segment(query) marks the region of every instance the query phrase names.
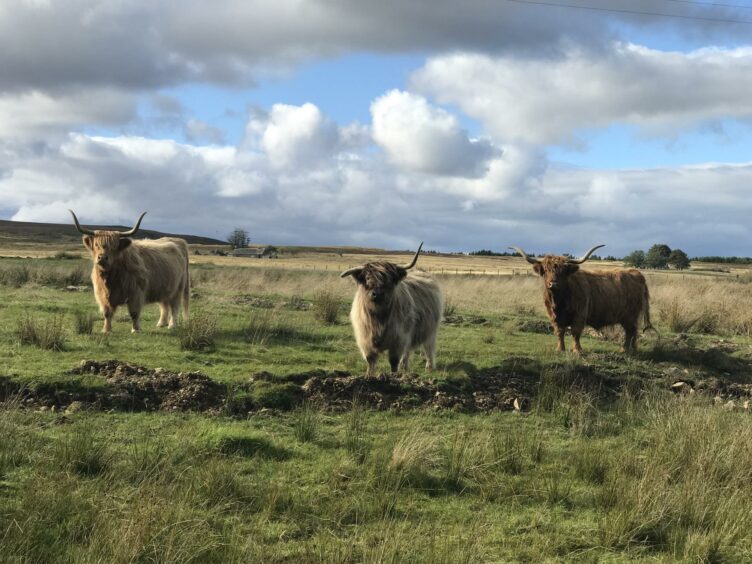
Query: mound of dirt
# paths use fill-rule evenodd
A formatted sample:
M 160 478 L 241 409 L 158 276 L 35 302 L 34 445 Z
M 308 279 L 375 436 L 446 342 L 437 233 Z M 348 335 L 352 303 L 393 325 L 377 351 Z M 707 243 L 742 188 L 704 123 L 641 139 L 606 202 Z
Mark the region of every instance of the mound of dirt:
M 85 360 L 69 373 L 77 375 L 93 375 L 103 378 L 102 385 L 84 386 L 79 382 L 61 383 L 44 383 L 26 386 L 7 378 L 0 378 L 0 401 L 15 397 L 25 406 L 64 409 L 74 403 L 92 409 L 132 411 L 188 411 L 217 412 L 224 406 L 227 395 L 227 387 L 198 372 L 172 372 L 159 368 L 153 370 L 114 360 L 106 361 Z
M 423 407 L 434 409 L 449 409 L 466 412 L 480 411 L 515 410 L 515 399 L 519 405 L 528 406 L 538 382 L 537 378 L 501 367 L 475 372 L 459 382 L 440 382 L 422 379 L 414 375 L 397 375 L 383 374 L 373 377 L 365 377 L 357 375 L 313 375 L 302 386 L 308 400 L 333 410 L 349 409 L 354 401 L 377 410 L 402 410 Z
M 711 397 L 732 400 L 752 399 L 752 362 L 745 357 L 738 357 L 737 345 L 715 344 L 703 350 L 684 340 L 664 343 L 643 354 L 646 361 L 636 373 L 635 366 L 625 370 L 624 356 L 616 353 L 589 353 L 577 363 L 545 364 L 525 356 L 508 357 L 498 366 L 480 369 L 468 362 L 454 362 L 448 368 L 451 374 L 446 380 L 427 379 L 413 374 L 368 377 L 343 371 L 314 370 L 282 376 L 260 371 L 243 383 L 230 386 L 216 382 L 202 372 L 174 372 L 160 368 L 152 369 L 114 360 L 103 361 L 85 360 L 69 374 L 94 376 L 93 382 L 80 379 L 24 386 L 12 379 L 0 377 L 0 401 L 15 397 L 27 407 L 61 409 L 76 405 L 76 409 L 92 409 L 134 411 L 186 411 L 243 416 L 250 414 L 292 409 L 305 400 L 326 410 L 339 411 L 350 409 L 354 401 L 375 410 L 446 409 L 467 412 L 481 412 L 528 409 L 536 395 L 574 389 L 585 391 L 605 400 L 615 399 L 627 389 L 631 394 L 656 386 L 683 393 L 698 392 Z
M 224 404 L 227 393 L 226 386 L 219 384 L 200 372 L 171 372 L 161 368 L 152 370 L 113 360 L 103 362 L 88 360 L 82 362 L 79 367 L 70 372 L 74 374 L 95 374 L 105 379 L 108 385 L 99 400 L 105 405 L 136 411 L 152 411 L 157 410 L 176 411 L 205 411 L 218 410 Z

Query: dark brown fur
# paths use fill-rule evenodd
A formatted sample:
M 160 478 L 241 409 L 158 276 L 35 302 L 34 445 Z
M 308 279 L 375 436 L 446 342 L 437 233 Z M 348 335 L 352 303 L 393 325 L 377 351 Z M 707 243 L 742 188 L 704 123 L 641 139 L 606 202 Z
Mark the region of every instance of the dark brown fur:
M 544 279 L 544 303 L 558 341 L 557 350 L 564 351 L 564 335 L 567 327 L 571 328 L 574 341 L 573 351 L 581 352 L 580 337 L 586 325 L 598 329 L 612 325 L 621 325 L 625 332 L 624 351 L 635 351 L 637 347 L 637 334 L 640 317 L 644 319 L 644 329 L 651 328 L 649 308 L 649 293 L 644 276 L 636 269 L 623 270 L 591 271 L 580 270 L 578 265 L 570 263 L 566 257 L 547 255 L 532 267 Z

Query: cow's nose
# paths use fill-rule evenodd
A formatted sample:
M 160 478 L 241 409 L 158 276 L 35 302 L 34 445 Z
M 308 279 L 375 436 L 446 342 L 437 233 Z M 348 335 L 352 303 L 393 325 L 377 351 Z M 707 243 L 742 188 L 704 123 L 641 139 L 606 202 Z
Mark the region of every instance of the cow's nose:
M 552 289 L 556 287 L 557 286 L 556 282 L 552 282 L 554 281 L 550 282 L 549 281 L 548 287 Z
M 372 291 L 371 292 L 371 297 L 372 299 L 376 299 L 379 297 L 380 293 L 374 290 Z

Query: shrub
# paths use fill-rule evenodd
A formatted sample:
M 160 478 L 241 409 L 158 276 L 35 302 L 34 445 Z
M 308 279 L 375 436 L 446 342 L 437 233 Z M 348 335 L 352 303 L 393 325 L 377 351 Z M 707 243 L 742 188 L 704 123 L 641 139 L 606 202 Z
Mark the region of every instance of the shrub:
M 28 345 L 33 345 L 46 350 L 61 351 L 65 348 L 66 336 L 62 316 L 58 315 L 48 317 L 41 322 L 27 313 L 26 315 L 18 319 L 15 334 L 21 344 Z
M 445 300 L 444 307 L 443 316 L 445 319 L 455 315 L 457 312 L 457 308 L 455 304 L 449 300 Z
M 69 286 L 81 286 L 86 285 L 89 281 L 86 270 L 82 268 L 76 268 L 63 277 L 64 285 Z
M 66 260 L 77 260 L 82 257 L 78 254 L 74 253 L 70 253 L 66 251 L 59 251 L 55 253 L 53 258 L 57 259 Z
M 315 318 L 325 324 L 336 324 L 340 307 L 340 301 L 337 295 L 327 289 L 316 291 L 313 297 L 313 303 L 312 305 Z
M 211 352 L 215 350 L 216 346 L 215 338 L 217 331 L 217 324 L 215 318 L 203 313 L 200 313 L 193 316 L 183 325 L 177 329 L 181 348 L 185 350 Z
M 27 265 L 19 265 L 0 271 L 0 281 L 3 285 L 18 288 L 23 286 L 29 282 L 31 278 L 31 272 Z

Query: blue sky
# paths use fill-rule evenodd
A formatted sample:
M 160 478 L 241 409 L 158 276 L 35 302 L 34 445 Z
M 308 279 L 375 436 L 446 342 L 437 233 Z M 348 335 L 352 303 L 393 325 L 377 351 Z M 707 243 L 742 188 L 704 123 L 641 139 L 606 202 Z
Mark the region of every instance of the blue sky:
M 662 241 L 692 254 L 751 253 L 752 168 L 750 124 L 752 117 L 752 25 L 470 0 L 459 6 L 446 0 L 372 3 L 219 0 L 213 4 L 138 0 L 128 3 L 73 0 L 66 4 L 9 0 L 0 16 L 0 148 L 0 217 L 34 221 L 66 221 L 69 206 L 89 223 L 128 223 L 145 208 L 153 229 L 216 235 L 244 226 L 256 241 L 283 244 L 340 244 L 408 248 L 425 238 L 431 248 L 463 251 L 517 243 L 535 251 L 574 252 L 604 240 L 615 255 Z M 576 0 L 578 5 L 709 18 L 752 19 L 752 9 L 665 0 Z M 38 38 L 67 36 L 66 50 Z

